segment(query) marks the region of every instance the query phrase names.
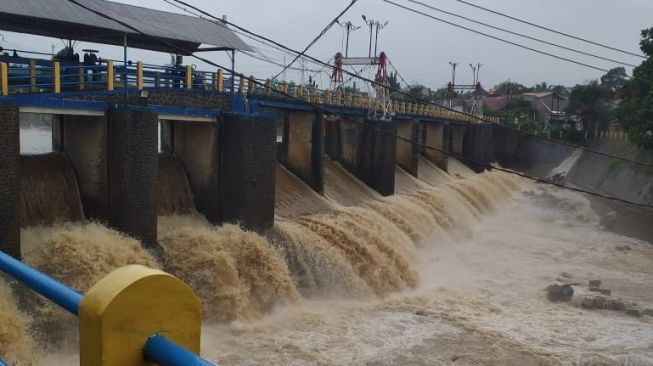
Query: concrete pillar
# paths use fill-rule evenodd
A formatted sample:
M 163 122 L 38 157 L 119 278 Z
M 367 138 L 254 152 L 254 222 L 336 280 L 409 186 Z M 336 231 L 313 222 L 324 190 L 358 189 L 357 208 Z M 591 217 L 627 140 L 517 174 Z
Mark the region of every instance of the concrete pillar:
M 184 166 L 193 196 L 196 209 L 208 219 L 213 225 L 222 223 L 220 189 L 220 160 L 219 127 L 218 123 L 173 121 L 165 124 L 162 136 L 174 135 L 172 149 L 166 151 L 172 153 L 181 160 Z M 167 127 L 170 132 L 165 132 Z
M 158 169 L 158 116 L 149 109 L 129 106 L 119 106 L 108 110 L 108 175 L 109 222 L 111 226 L 139 240 L 147 247 L 154 247 L 157 243 L 157 213 L 158 199 L 157 195 Z
M 234 113 L 227 113 L 222 116 L 220 128 L 221 193 L 221 206 L 222 220 L 226 222 L 239 222 L 244 228 L 264 232 L 273 226 L 274 220 L 276 169 L 276 125 L 273 120 L 265 118 L 259 115 L 253 115 Z
M 19 108 L 15 105 L 0 105 L 0 250 L 9 254 L 17 258 L 21 257 L 20 244 L 20 230 L 19 207 L 20 192 L 19 177 L 19 162 L 20 154 L 19 131 Z
M 444 171 L 448 171 L 448 154 L 451 149 L 451 135 L 452 129 L 443 123 L 437 123 L 429 122 L 423 124 L 424 143 L 426 147 L 424 149 L 424 156 L 430 161 Z
M 285 113 L 284 130 L 284 143 L 282 146 L 279 158 L 282 164 L 311 187 L 318 193 L 323 194 L 324 190 L 324 163 L 323 159 L 324 151 L 324 116 L 322 112 L 289 111 Z
M 397 131 L 397 121 L 366 120 L 363 138 L 362 150 L 359 151 L 359 162 L 358 177 L 369 186 L 377 191 L 384 196 L 388 196 L 393 195 L 395 191 L 396 155 L 397 141 L 396 137 Z
M 472 169 L 477 172 L 481 172 L 489 168 L 490 165 L 494 160 L 493 126 L 486 124 L 472 124 L 468 125 L 464 134 L 463 155 L 468 159 L 463 159 L 463 162 Z
M 416 177 L 418 176 L 419 152 L 419 121 L 415 120 L 398 120 L 397 123 L 396 163 L 410 174 Z

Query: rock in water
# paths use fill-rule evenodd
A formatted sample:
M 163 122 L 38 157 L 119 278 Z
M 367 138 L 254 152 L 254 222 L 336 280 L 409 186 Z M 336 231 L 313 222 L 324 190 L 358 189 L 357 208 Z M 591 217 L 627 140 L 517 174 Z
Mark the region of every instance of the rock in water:
M 570 301 L 574 293 L 573 287 L 568 284 L 563 285 L 553 284 L 546 288 L 547 293 L 547 297 L 550 301 L 555 302 L 565 302 Z

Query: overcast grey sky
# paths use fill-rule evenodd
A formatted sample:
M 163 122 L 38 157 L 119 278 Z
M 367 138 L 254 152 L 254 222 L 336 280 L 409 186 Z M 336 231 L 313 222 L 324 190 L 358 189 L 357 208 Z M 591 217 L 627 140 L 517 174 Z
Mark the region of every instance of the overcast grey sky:
M 454 60 L 460 63 L 456 80 L 461 83 L 471 83 L 472 72 L 467 64 L 480 62 L 484 64 L 481 70 L 481 82 L 488 87 L 508 79 L 529 85 L 544 81 L 553 84 L 572 85 L 600 77 L 604 73 L 509 45 L 408 12 L 378 0 L 361 0 L 342 18 L 363 26 L 362 13 L 370 18 L 390 22 L 379 36 L 379 49 L 384 51 L 409 83 L 418 82 L 433 88 L 444 86 L 452 76 L 448 62 Z M 639 30 L 653 26 L 653 0 L 468 0 L 483 6 L 543 25 L 633 52 L 638 52 Z M 297 49 L 302 49 L 348 4 L 350 0 L 240 0 L 234 1 L 206 0 L 185 0 L 218 16 L 226 14 L 230 21 Z M 421 0 L 434 6 L 580 50 L 636 64 L 640 63 L 641 59 L 572 40 L 499 17 L 451 0 Z M 595 59 L 505 34 L 425 9 L 434 15 L 539 49 L 608 69 L 619 65 Z M 52 44 L 61 47 L 61 41 L 1 31 L 5 38 L 3 46 L 49 51 Z M 308 54 L 327 61 L 343 47 L 343 29 L 336 25 Z M 280 67 L 270 65 L 243 55 L 237 55 L 237 71 L 268 78 L 280 71 Z M 367 55 L 369 33 L 363 28 L 351 34 L 350 55 Z M 160 0 L 120 0 L 120 2 L 175 12 L 182 11 Z M 169 63 L 169 55 L 135 50 L 130 52 L 130 58 L 160 63 Z M 116 47 L 100 47 L 104 55 L 121 59 L 122 51 Z M 270 51 L 263 47 L 260 51 L 277 62 L 283 62 L 283 55 L 277 51 Z M 224 54 L 208 53 L 203 55 L 227 66 L 228 62 Z M 322 73 L 316 80 L 328 83 L 328 74 Z M 299 78 L 299 72 L 288 72 L 288 78 Z M 412 7 L 418 6 L 402 0 L 394 0 Z M 320 67 L 307 64 L 307 68 L 316 70 Z M 249 44 L 258 47 L 262 46 L 246 39 Z M 189 59 L 188 63 L 198 63 Z M 199 63 L 201 69 L 207 68 Z

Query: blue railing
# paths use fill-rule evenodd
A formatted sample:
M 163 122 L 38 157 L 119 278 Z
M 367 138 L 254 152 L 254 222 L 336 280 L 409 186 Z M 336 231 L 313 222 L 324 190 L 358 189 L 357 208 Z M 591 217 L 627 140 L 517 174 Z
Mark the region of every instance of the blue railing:
M 79 312 L 79 307 L 83 297 L 80 293 L 12 257 L 5 253 L 0 251 L 0 270 L 26 285 L 32 290 L 45 297 L 69 312 L 77 316 Z M 145 341 L 143 352 L 145 359 L 161 366 L 209 366 L 214 365 L 162 336 L 155 334 Z M 0 360 L 0 366 L 6 366 L 6 364 Z

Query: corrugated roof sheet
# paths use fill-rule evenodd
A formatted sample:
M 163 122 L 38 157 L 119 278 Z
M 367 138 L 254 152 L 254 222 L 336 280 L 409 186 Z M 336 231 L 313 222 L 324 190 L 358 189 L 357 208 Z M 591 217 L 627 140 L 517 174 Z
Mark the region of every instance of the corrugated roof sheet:
M 139 30 L 147 35 L 147 37 L 111 20 L 98 15 L 67 0 L 0 0 L 0 28 L 11 31 L 102 43 L 122 44 L 122 34 L 127 34 L 130 46 L 148 49 L 174 51 L 159 38 L 174 41 L 174 45 L 184 45 L 185 49 L 194 51 L 202 44 L 228 49 L 250 50 L 249 46 L 242 41 L 234 32 L 225 26 L 200 18 L 103 0 L 76 0 L 89 8 L 117 19 Z

